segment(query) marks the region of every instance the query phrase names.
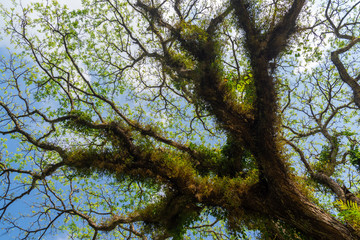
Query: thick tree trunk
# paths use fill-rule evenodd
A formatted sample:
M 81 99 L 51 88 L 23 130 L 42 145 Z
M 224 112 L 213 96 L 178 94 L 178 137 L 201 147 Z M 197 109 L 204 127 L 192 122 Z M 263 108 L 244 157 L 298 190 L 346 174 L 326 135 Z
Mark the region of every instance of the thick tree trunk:
M 298 229 L 306 235 L 314 239 L 359 239 L 351 227 L 346 226 L 308 200 L 308 198 L 301 192 L 293 181 L 287 168 L 286 157 L 281 154 L 282 150 L 281 145 L 277 139 L 277 118 L 276 113 L 277 109 L 274 89 L 272 80 L 267 71 L 267 66 L 257 62 L 255 66 L 259 79 L 257 79 L 259 86 L 257 87 L 259 96 L 258 103 L 258 116 L 254 126 L 253 148 L 251 150 L 261 169 L 260 182 L 262 191 L 257 191 L 253 193 L 257 196 L 256 204 L 251 207 L 255 210 L 261 206 L 261 211 L 265 214 L 282 220 Z M 249 199 L 250 205 L 254 199 Z
M 248 199 L 244 200 L 245 207 L 261 214 L 277 218 L 293 226 L 306 235 L 314 239 L 360 239 L 360 238 L 351 227 L 345 225 L 317 206 L 309 201 L 307 197 L 300 191 L 287 172 L 283 164 L 279 163 L 280 158 L 274 158 L 269 154 L 256 155 L 259 162 L 268 163 L 263 165 L 264 179 L 260 180 L 259 184 L 256 188 L 252 189 Z
M 243 207 L 251 212 L 259 214 L 265 217 L 268 216 L 273 219 L 279 219 L 294 227 L 311 239 L 338 239 L 360 239 L 360 237 L 354 232 L 352 228 L 346 226 L 308 200 L 291 182 L 284 179 L 283 183 L 279 185 L 273 183 L 266 188 L 262 184 L 252 189 L 246 200 L 245 198 Z
M 296 26 L 296 20 L 305 2 L 304 0 L 295 0 L 280 22 L 266 33 L 262 33 L 255 24 L 247 1 L 233 0 L 231 2 L 235 10 L 235 16 L 238 20 L 239 27 L 245 32 L 245 46 L 249 53 L 256 92 L 256 96 L 252 112 L 243 111 L 242 105 L 230 98 L 227 89 L 216 61 L 218 52 L 215 47 L 216 41 L 211 34 L 206 44 L 196 44 L 196 42 L 189 42 L 181 36 L 180 31 L 172 30 L 173 36 L 177 38 L 184 48 L 190 52 L 198 62 L 198 67 L 192 81 L 194 82 L 196 95 L 206 103 L 207 110 L 214 115 L 223 129 L 235 136 L 242 146 L 251 152 L 258 165 L 260 173 L 260 181 L 248 193 L 244 194 L 244 189 L 238 191 L 239 199 L 244 200 L 238 208 L 264 216 L 282 220 L 313 239 L 360 239 L 351 228 L 346 226 L 311 202 L 297 187 L 293 181 L 287 168 L 286 157 L 282 155 L 282 147 L 278 140 L 280 121 L 277 114 L 278 109 L 276 87 L 274 80 L 269 73 L 269 62 L 278 56 L 285 48 L 288 41 Z M 220 194 L 206 200 L 206 203 L 227 208 L 230 204 Z M 189 190 L 185 187 L 185 192 Z

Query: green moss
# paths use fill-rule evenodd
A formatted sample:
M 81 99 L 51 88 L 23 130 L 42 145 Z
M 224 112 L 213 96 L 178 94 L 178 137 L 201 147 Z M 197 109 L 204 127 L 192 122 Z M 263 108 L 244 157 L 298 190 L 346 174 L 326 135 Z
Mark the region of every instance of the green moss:
M 97 132 L 96 130 L 88 126 L 88 123 L 92 123 L 92 117 L 90 113 L 79 110 L 72 110 L 69 115 L 75 116 L 73 118 L 68 120 L 64 123 L 64 127 L 71 130 L 76 132 L 79 133 L 87 134 L 88 135 Z
M 350 163 L 357 168 L 358 171 L 360 171 L 360 152 L 359 147 L 354 145 L 353 143 L 350 147 L 349 155 L 350 157 Z
M 148 205 L 145 209 L 141 210 L 141 214 L 145 219 L 146 228 L 145 226 L 146 231 L 150 233 L 155 232 L 164 232 L 168 233 L 175 239 L 182 239 L 187 230 L 186 228 L 195 222 L 199 220 L 199 216 L 201 212 L 202 207 L 201 207 L 194 203 L 193 199 L 190 197 L 177 195 L 175 192 L 167 192 L 165 197 L 161 199 L 156 203 Z M 146 219 L 150 219 L 147 222 Z
M 187 40 L 196 40 L 202 42 L 207 42 L 209 37 L 207 32 L 203 29 L 196 25 L 191 25 L 193 24 L 183 21 L 181 21 L 180 25 L 181 29 L 181 33 L 183 37 Z

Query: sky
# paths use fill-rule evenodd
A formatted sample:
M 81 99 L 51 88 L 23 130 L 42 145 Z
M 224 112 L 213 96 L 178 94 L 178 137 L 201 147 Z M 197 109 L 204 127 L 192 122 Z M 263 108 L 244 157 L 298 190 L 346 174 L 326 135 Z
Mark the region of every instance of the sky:
M 11 50 L 9 51 L 14 50 L 11 46 L 8 38 L 4 38 L 5 37 L 1 36 L 5 39 L 0 40 L 0 56 L 9 54 L 8 53 L 7 47 Z M 81 5 L 81 1 L 79 0 L 59 0 L 57 1 L 61 4 L 65 4 L 71 9 L 75 9 L 80 7 Z M 60 234 L 62 233 L 58 234 L 59 235 L 46 237 L 43 239 L 54 240 L 63 240 L 68 239 L 66 235 L 67 234 Z M 22 0 L 20 1 L 16 0 L 16 2 L 21 2 L 22 6 L 27 6 L 29 3 L 34 2 L 41 2 L 45 3 L 48 1 L 44 0 Z M 0 225 L 0 240 L 5 240 L 14 239 L 16 238 L 8 238 L 12 236 L 10 236 L 2 230 Z M 0 6 L 1 4 L 4 8 L 8 8 L 12 6 L 13 6 L 10 0 L 0 0 Z M 13 145 L 9 144 L 11 145 L 8 145 L 8 152 L 13 151 L 15 150 L 17 146 L 13 144 Z M 4 23 L 1 19 L 0 22 L 0 29 L 4 28 Z M 24 203 L 19 203 L 16 207 L 21 208 Z M 1 29 L 0 32 L 4 32 Z

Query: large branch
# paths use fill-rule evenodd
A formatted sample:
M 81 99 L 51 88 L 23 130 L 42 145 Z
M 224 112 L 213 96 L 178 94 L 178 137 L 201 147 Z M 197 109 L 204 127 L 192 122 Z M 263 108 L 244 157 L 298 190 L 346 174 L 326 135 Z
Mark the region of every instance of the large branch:
M 192 38 L 188 38 L 182 34 L 182 28 L 181 24 L 175 27 L 170 25 L 164 21 L 158 9 L 150 7 L 139 0 L 136 5 L 145 12 L 156 22 L 161 26 L 165 26 L 184 49 L 193 55 L 198 62 L 195 71 L 188 72 L 184 77 L 188 79 L 194 83 L 196 94 L 202 102 L 203 100 L 210 113 L 215 115 L 220 125 L 230 132 L 237 132 L 243 142 L 247 142 L 250 135 L 249 126 L 252 121 L 252 117 L 250 113 L 244 110 L 242 106 L 233 99 L 223 80 L 220 69 L 216 61 L 219 51 L 216 47 L 218 43 L 215 37 L 215 32 L 218 27 L 224 20 L 227 15 L 231 13 L 232 7 L 228 7 L 224 11 L 210 21 L 210 24 L 204 32 L 206 36 L 206 40 L 194 35 Z M 164 62 L 170 69 L 174 69 L 177 73 L 182 74 L 178 69 L 181 65 L 170 53 L 165 51 Z
M 297 19 L 305 2 L 304 0 L 295 0 L 286 14 L 284 14 L 274 28 L 269 30 L 259 29 L 253 15 L 256 14 L 251 11 L 253 7 L 249 1 L 241 0 L 232 0 L 231 2 L 235 10 L 235 16 L 239 28 L 243 29 L 245 34 L 245 46 L 249 54 L 250 62 L 254 77 L 254 83 L 256 91 L 256 97 L 254 103 L 254 123 L 251 127 L 252 137 L 251 151 L 259 163 L 264 174 L 264 178 L 275 180 L 288 179 L 287 170 L 283 158 L 280 153 L 282 151 L 278 139 L 278 128 L 279 124 L 277 96 L 275 82 L 269 71 L 269 61 L 277 56 L 284 50 L 289 39 L 295 28 Z
M 294 0 L 294 1 L 291 7 L 288 11 L 282 18 L 268 34 L 267 32 L 267 41 L 265 51 L 266 58 L 270 60 L 276 58 L 280 53 L 284 51 L 290 36 L 295 32 L 296 28 L 296 21 L 306 1 L 307 0 Z
M 251 55 L 263 55 L 267 61 L 275 58 L 284 50 L 286 46 L 290 36 L 295 32 L 296 26 L 296 21 L 306 0 L 295 0 L 292 5 L 288 11 L 274 27 L 274 28 L 264 33 L 261 33 L 261 29 L 258 29 L 255 23 L 254 14 L 250 10 L 250 5 L 252 4 L 247 1 L 243 0 L 232 0 L 231 2 L 235 9 L 235 15 L 238 21 L 239 26 L 245 31 L 246 39 L 246 44 Z
M 256 177 L 253 182 L 240 178 L 232 179 L 227 177 L 219 178 L 215 181 L 209 180 L 207 176 L 203 177 L 199 176 L 190 157 L 184 154 L 164 149 L 146 149 L 131 138 L 131 134 L 120 126 L 113 123 L 104 134 L 109 139 L 113 139 L 114 146 L 109 149 L 95 151 L 86 149 L 74 150 L 74 153 L 69 152 L 69 156 L 65 163 L 69 167 L 74 168 L 80 171 L 91 169 L 101 172 L 118 175 L 124 175 L 139 179 L 150 179 L 163 187 L 163 196 L 160 202 L 150 203 L 143 210 L 139 210 L 136 214 L 125 218 L 116 216 L 106 224 L 98 225 L 92 222 L 89 224 L 95 229 L 109 231 L 119 224 L 124 223 L 123 219 L 159 224 L 168 229 L 174 227 L 183 214 L 193 213 L 199 215 L 202 209 L 198 204 L 202 204 L 206 206 L 217 206 L 229 210 L 228 211 L 242 209 L 244 199 L 251 199 L 248 191 L 256 182 Z M 233 193 L 230 199 L 228 194 Z M 235 205 L 233 198 L 237 199 Z
M 358 108 L 360 108 L 360 86 L 357 81 L 359 79 L 351 77 L 348 72 L 344 65 L 341 61 L 339 57 L 339 55 L 348 51 L 349 50 L 358 43 L 360 42 L 360 38 L 353 38 L 350 43 L 349 43 L 344 47 L 332 52 L 331 55 L 331 59 L 338 71 L 342 80 L 343 81 L 352 89 L 354 98 L 354 101 Z

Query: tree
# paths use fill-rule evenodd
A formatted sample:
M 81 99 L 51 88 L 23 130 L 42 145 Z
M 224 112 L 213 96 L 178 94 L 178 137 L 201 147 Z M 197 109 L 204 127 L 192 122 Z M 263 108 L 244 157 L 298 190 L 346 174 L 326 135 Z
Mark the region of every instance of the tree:
M 360 239 L 360 200 L 357 194 L 360 164 L 358 117 L 360 98 L 358 49 L 360 40 L 359 27 L 359 2 L 328 0 L 319 7 L 314 1 L 296 0 L 247 1 L 243 0 L 220 1 L 204 0 L 84 0 L 82 9 L 71 10 L 55 1 L 46 4 L 36 3 L 21 8 L 21 12 L 1 8 L 13 46 L 21 50 L 3 56 L 1 63 L 1 129 L 3 148 L 1 162 L 1 218 L 8 231 L 16 228 L 23 238 L 41 238 L 51 231 L 67 231 L 71 238 L 110 238 L 173 239 L 211 237 L 219 239 L 246 237 L 249 232 L 265 239 Z M 32 212 L 16 215 L 21 200 L 31 202 Z M 17 144 L 18 150 L 6 151 L 6 146 Z

